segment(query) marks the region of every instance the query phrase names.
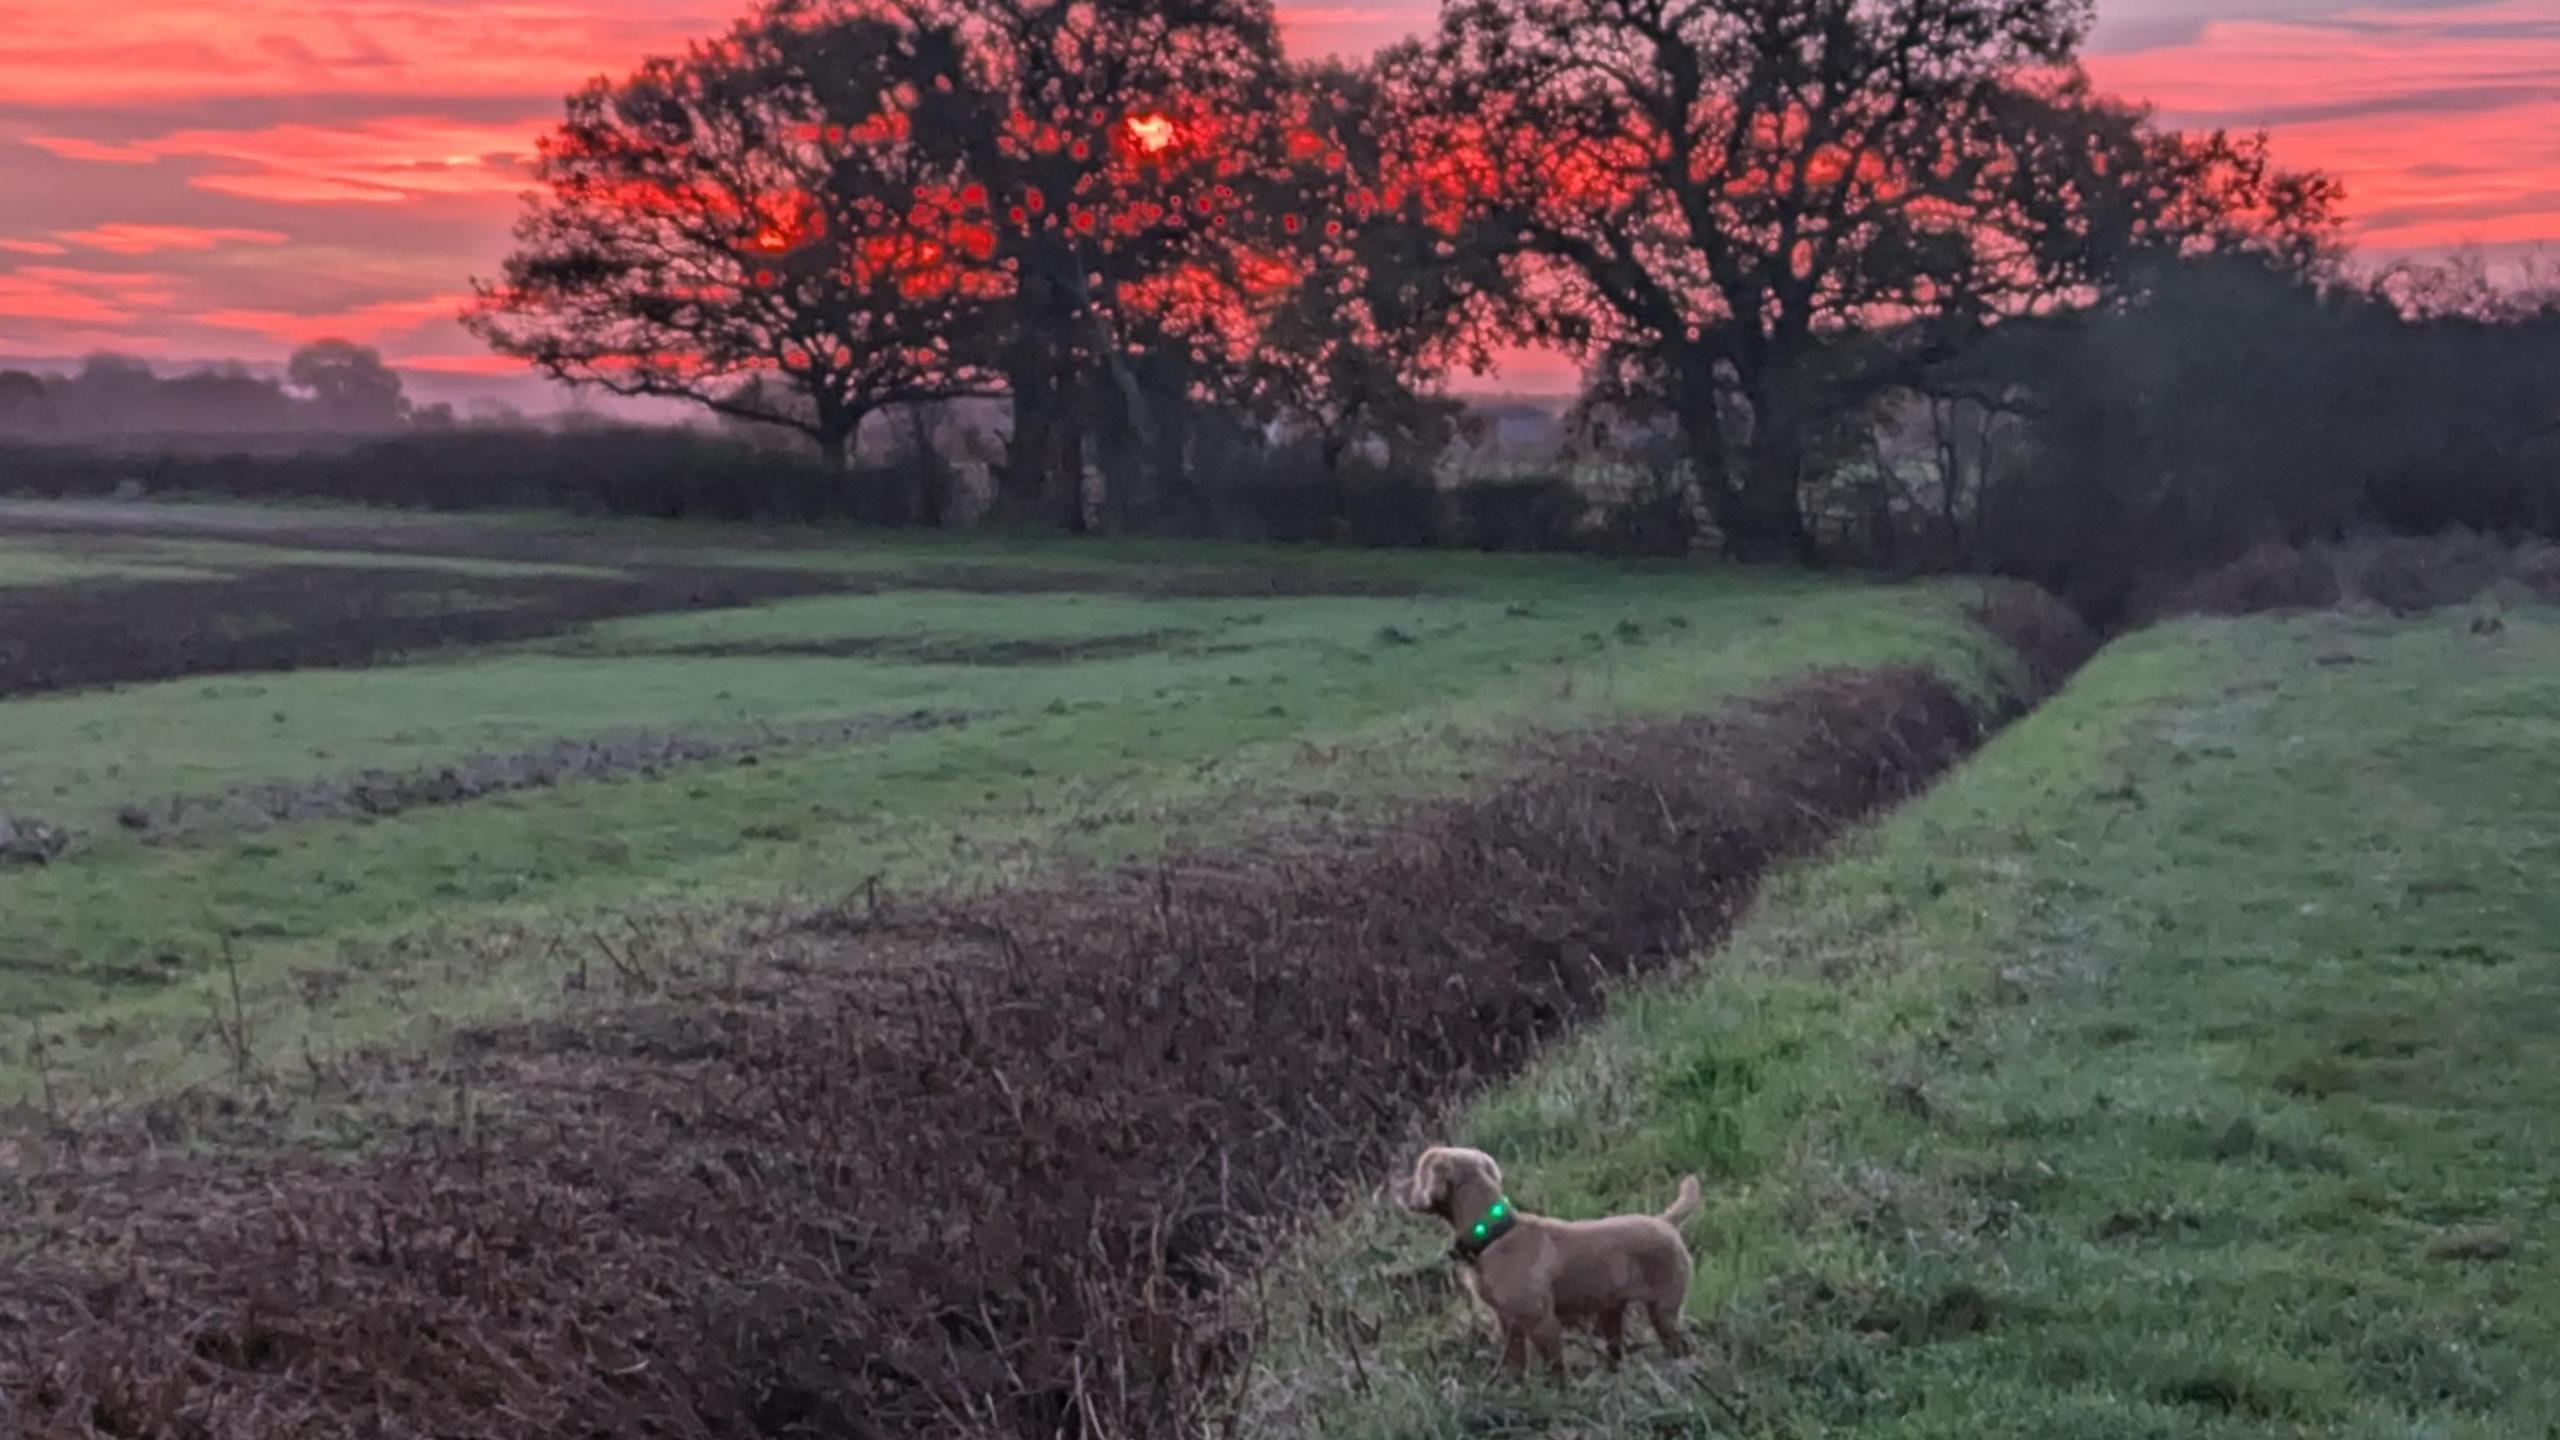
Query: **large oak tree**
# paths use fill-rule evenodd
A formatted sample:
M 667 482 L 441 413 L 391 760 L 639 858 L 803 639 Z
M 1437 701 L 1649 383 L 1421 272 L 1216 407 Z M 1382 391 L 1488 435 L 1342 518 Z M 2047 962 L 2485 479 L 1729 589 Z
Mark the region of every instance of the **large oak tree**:
M 1009 294 L 991 199 L 954 146 L 917 140 L 978 122 L 948 40 L 883 11 L 838 14 L 819 27 L 778 11 L 679 58 L 653 60 L 622 82 L 597 81 L 570 98 L 566 121 L 543 143 L 537 175 L 544 187 L 531 201 L 501 279 L 484 283 L 467 321 L 490 345 L 565 381 L 623 395 L 680 398 L 726 416 L 802 431 L 830 466 L 841 466 L 864 418 L 882 408 L 987 392 L 993 385 L 994 304 Z
M 2277 228 L 2308 235 L 2325 223 L 2326 190 L 2272 170 L 2250 145 L 2159 135 L 2137 114 L 2098 102 L 2069 65 L 2086 16 L 2080 0 L 1451 0 L 1434 45 L 1404 62 L 1397 82 L 1427 99 L 1424 124 L 1445 154 L 1479 156 L 1468 232 L 1504 256 L 1518 334 L 1580 351 L 1624 394 L 1643 396 L 1674 416 L 1728 546 L 1739 553 L 1801 556 L 1809 548 L 1799 489 L 1829 425 L 2003 317 L 2089 297 L 2136 250 Z

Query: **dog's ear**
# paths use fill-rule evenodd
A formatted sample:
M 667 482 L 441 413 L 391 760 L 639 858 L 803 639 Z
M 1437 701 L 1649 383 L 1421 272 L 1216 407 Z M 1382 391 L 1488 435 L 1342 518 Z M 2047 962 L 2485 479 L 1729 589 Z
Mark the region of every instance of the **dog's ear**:
M 1419 1213 L 1437 1213 L 1445 1208 L 1448 1181 L 1445 1166 L 1446 1152 L 1437 1146 L 1424 1151 L 1417 1161 L 1413 1172 L 1398 1198 L 1405 1209 Z

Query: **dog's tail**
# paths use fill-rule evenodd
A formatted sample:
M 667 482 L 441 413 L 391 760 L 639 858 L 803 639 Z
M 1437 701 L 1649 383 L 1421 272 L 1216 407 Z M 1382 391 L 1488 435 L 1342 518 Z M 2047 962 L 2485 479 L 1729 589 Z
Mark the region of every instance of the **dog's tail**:
M 1677 1198 L 1667 1210 L 1663 1212 L 1661 1218 L 1674 1226 L 1678 1226 L 1697 1213 L 1701 1206 L 1700 1183 L 1697 1177 L 1693 1174 L 1683 1177 L 1680 1182 Z

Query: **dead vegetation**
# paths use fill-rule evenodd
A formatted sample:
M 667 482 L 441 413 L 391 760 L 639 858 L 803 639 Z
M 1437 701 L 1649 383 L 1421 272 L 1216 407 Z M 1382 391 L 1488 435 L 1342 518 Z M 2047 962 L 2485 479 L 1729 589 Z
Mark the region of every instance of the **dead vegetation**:
M 69 838 L 61 829 L 29 817 L 0 813 L 0 866 L 19 865 L 36 866 L 50 863 L 68 846 Z
M 901 715 L 861 717 L 765 727 L 737 735 L 637 733 L 563 739 L 528 751 L 470 756 L 449 765 L 400 771 L 374 769 L 321 781 L 240 785 L 213 794 L 179 795 L 122 807 L 117 818 L 122 828 L 159 840 L 191 838 L 285 823 L 387 817 L 413 809 L 467 803 L 487 796 L 632 775 L 654 778 L 663 769 L 720 762 L 757 763 L 761 758 L 815 747 L 848 744 L 967 722 L 964 714 L 920 710 Z
M 519 1026 L 478 1036 L 433 1066 L 385 1065 L 381 1082 L 451 1095 L 446 1118 L 343 1166 L 284 1149 L 193 1152 L 101 1130 L 51 1142 L 48 1165 L 15 1167 L 27 1219 L 0 1240 L 0 1417 L 38 1435 L 904 1436 L 938 1432 L 1091 1437 L 1187 1433 L 1219 1408 L 1256 1331 L 1249 1292 L 1226 1281 L 1271 1223 L 1320 1205 L 1407 1138 L 1417 1115 L 1518 1061 L 1600 1002 L 1613 982 L 1716 934 L 1761 872 L 1926 781 L 1970 749 L 1982 721 L 1933 671 L 1826 673 L 1716 715 L 1539 741 L 1497 793 L 1413 812 L 1375 833 L 1310 835 L 902 916 L 865 898 L 704 970 L 657 973 L 607 941 L 602 952 L 639 997 L 597 1021 Z
M 2156 602 L 2155 613 L 2233 615 L 2285 610 L 2364 609 L 2404 616 L 2470 604 L 2493 616 L 2513 604 L 2531 600 L 2560 603 L 2560 545 L 2536 541 L 2513 543 L 2468 531 L 2430 537 L 2386 536 L 2298 547 L 2263 545 L 2221 569 L 2184 584 Z

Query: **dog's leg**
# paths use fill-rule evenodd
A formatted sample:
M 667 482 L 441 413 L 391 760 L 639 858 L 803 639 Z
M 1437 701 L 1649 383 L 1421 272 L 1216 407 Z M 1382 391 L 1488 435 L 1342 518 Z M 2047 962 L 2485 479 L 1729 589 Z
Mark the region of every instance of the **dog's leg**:
M 1667 1354 L 1675 1356 L 1686 1354 L 1688 1346 L 1682 1328 L 1679 1302 L 1675 1300 L 1648 1302 L 1647 1310 L 1652 1327 Z
M 1619 1368 L 1623 1357 L 1626 1322 L 1626 1309 L 1622 1306 L 1614 1306 L 1601 1312 L 1595 1323 L 1595 1328 L 1603 1342 L 1608 1365 L 1613 1371 Z
M 1552 1379 L 1561 1386 L 1567 1379 L 1564 1354 L 1563 1326 L 1551 1312 L 1539 1321 L 1531 1336 L 1546 1364 Z
M 1526 1327 L 1498 1316 L 1495 1323 L 1501 1333 L 1503 1345 L 1502 1367 L 1506 1373 L 1516 1377 L 1525 1375 L 1528 1334 Z
M 1458 1281 L 1489 1341 L 1500 1343 L 1504 1335 L 1504 1328 L 1500 1317 L 1484 1294 L 1476 1272 L 1470 1268 L 1461 1268 L 1458 1272 Z

